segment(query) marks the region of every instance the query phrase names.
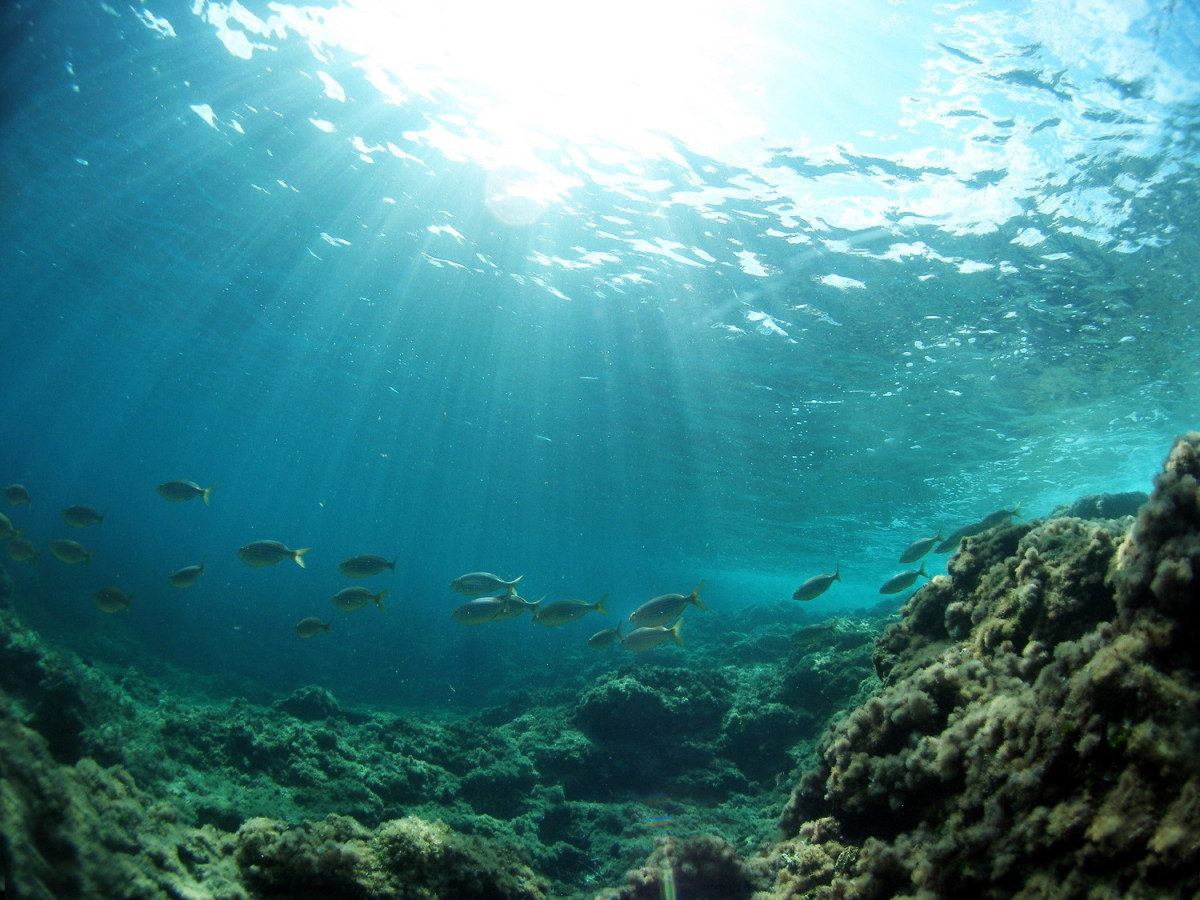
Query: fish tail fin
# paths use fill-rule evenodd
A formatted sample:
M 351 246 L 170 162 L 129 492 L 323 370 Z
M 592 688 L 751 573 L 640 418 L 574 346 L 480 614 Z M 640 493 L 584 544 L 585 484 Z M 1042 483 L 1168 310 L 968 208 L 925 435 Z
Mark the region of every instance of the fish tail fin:
M 597 612 L 607 615 L 610 613 L 605 606 L 605 604 L 609 596 L 607 593 L 598 600 L 594 606 Z
M 921 564 L 918 571 L 918 576 L 923 576 L 929 579 L 930 577 L 926 571 L 924 560 Z
M 696 586 L 691 593 L 691 602 L 699 608 L 706 610 L 707 608 L 701 600 L 701 591 L 704 584 L 703 578 Z
M 386 612 L 383 601 L 389 590 L 385 589 L 377 594 L 374 599 L 381 612 Z
M 840 577 L 840 559 L 835 566 L 834 580 L 841 582 L 842 580 Z
M 939 525 L 934 541 L 939 543 L 944 541 L 942 530 L 942 527 Z
M 95 551 L 94 547 L 93 549 L 85 553 L 85 565 L 90 565 L 91 559 Z
M 681 637 L 683 621 L 682 617 L 668 630 L 676 644 L 682 647 L 686 646 Z
M 302 558 L 303 554 L 306 554 L 312 548 L 303 548 L 293 551 L 293 560 L 302 568 L 306 568 L 306 564 Z
M 1022 518 L 1020 511 L 1021 501 L 1018 501 L 1012 512 L 1012 516 L 1018 518 Z
M 210 494 L 215 486 L 210 486 L 202 490 L 201 495 L 202 502 L 206 506 L 210 506 Z
M 327 633 L 329 632 L 329 628 L 333 620 L 330 620 L 329 622 L 321 624 L 322 629 Z
M 387 564 L 387 568 L 391 570 L 394 574 L 396 562 L 398 561 L 398 557 Z

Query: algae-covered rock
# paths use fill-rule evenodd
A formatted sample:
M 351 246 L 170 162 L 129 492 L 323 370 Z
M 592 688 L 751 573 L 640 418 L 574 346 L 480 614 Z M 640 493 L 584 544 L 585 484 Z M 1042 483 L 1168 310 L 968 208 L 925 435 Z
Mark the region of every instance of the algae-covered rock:
M 173 806 L 155 801 L 135 785 L 128 773 L 120 767 L 103 768 L 87 757 L 72 765 L 59 764 L 42 737 L 16 720 L 7 698 L 0 692 L 0 853 L 7 888 L 13 896 L 25 898 L 102 897 L 190 897 L 247 898 L 232 861 L 232 841 L 213 828 L 195 828 L 182 824 Z
M 291 827 L 269 819 L 251 819 L 236 832 L 236 859 L 246 883 L 260 896 L 317 896 L 335 898 L 396 898 L 400 900 L 439 900 L 444 897 L 535 900 L 546 896 L 546 885 L 510 850 L 453 832 L 445 826 L 410 817 L 386 822 L 372 832 L 349 818 L 331 815 L 320 821 Z
M 1138 515 L 1140 509 L 1149 500 L 1149 495 L 1140 491 L 1111 494 L 1095 494 L 1082 497 L 1072 504 L 1061 506 L 1052 511 L 1048 518 L 1115 519 Z
M 871 898 L 916 892 L 932 896 L 1195 896 L 1200 890 L 1200 716 L 1195 574 L 1200 560 L 1200 433 L 1178 442 L 1137 520 L 1065 518 L 1010 526 L 967 539 L 943 577 L 919 590 L 877 644 L 874 663 L 885 683 L 879 693 L 835 723 L 819 744 L 817 766 L 805 774 L 781 820 L 797 863 L 784 865 L 775 854 L 773 897 L 802 889 Z M 841 869 L 827 865 L 853 848 Z M 811 822 L 834 822 L 818 834 Z
M 748 900 L 761 884 L 753 869 L 742 860 L 731 845 L 718 837 L 703 834 L 685 838 L 665 837 L 656 840 L 654 851 L 642 866 L 627 873 L 625 887 L 598 895 L 604 900 L 658 900 L 665 897 L 685 897 L 700 900 Z
M 336 699 L 330 691 L 317 685 L 309 685 L 298 688 L 286 698 L 276 702 L 275 706 L 301 720 L 310 722 L 331 718 L 338 718 L 341 714 L 341 709 Z

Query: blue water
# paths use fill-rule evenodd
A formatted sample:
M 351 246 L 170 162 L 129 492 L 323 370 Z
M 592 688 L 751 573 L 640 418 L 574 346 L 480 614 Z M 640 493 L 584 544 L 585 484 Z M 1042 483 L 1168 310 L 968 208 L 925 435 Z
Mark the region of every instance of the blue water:
M 615 613 L 704 579 L 712 625 L 750 605 L 785 601 L 803 579 L 841 563 L 845 582 L 808 606 L 817 617 L 872 605 L 908 542 L 1016 504 L 1035 517 L 1088 492 L 1146 490 L 1174 435 L 1199 424 L 1200 19 L 1191 4 L 995 3 L 940 7 L 772 3 L 700 14 L 611 8 L 572 24 L 550 5 L 505 18 L 462 3 L 442 17 L 408 6 L 357 3 L 320 15 L 282 4 L 20 4 L 5 12 L 0 138 L 0 356 L 4 361 L 0 481 L 28 486 L 33 507 L 5 510 L 36 544 L 67 536 L 97 549 L 91 566 L 11 564 L 26 612 L 47 633 L 81 649 L 249 679 L 275 692 L 318 680 L 348 702 L 439 703 L 478 697 L 498 671 L 554 680 L 593 629 L 590 621 L 550 632 L 520 620 L 468 631 L 450 620 L 452 577 L 479 568 L 522 580 L 523 596 L 610 598 Z M 396 571 L 367 582 L 389 590 L 388 613 L 335 611 L 336 563 L 358 552 L 397 557 Z M 262 538 L 310 548 L 307 565 L 249 569 L 234 556 L 237 546 Z M 175 477 L 215 486 L 211 505 L 164 503 L 153 487 Z M 129 615 L 104 616 L 89 598 L 109 584 L 134 593 Z M 57 511 L 79 502 L 106 514 L 99 530 L 68 530 Z M 207 570 L 192 590 L 169 588 L 166 574 L 206 558 Z M 311 614 L 334 620 L 330 634 L 300 642 L 291 626 Z

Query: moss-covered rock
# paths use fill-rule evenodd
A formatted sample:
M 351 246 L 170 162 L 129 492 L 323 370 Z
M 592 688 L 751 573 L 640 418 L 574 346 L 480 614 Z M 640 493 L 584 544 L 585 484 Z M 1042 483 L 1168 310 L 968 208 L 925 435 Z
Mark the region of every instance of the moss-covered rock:
M 781 821 L 788 835 L 811 835 L 794 866 L 773 863 L 775 897 L 804 889 L 872 898 L 916 891 L 935 896 L 1192 896 L 1200 892 L 1200 721 L 1196 571 L 1200 560 L 1200 433 L 1178 442 L 1137 521 L 1069 518 L 1010 526 L 968 539 L 949 565 L 949 576 L 920 589 L 876 645 L 875 665 L 885 683 L 880 692 L 832 726 L 818 746 L 818 765 L 804 775 Z M 855 852 L 840 871 L 828 861 L 841 858 L 848 846 Z M 813 822 L 833 822 L 818 834 Z

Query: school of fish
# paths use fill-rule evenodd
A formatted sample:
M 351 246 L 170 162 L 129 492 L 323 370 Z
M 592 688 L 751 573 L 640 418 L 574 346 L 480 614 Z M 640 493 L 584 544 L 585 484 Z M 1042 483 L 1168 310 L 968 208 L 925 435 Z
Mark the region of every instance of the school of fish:
M 519 595 L 516 588 L 524 576 L 506 579 L 487 571 L 473 571 L 454 578 L 449 585 L 452 591 L 472 599 L 452 610 L 451 617 L 461 625 L 478 626 L 517 618 L 529 610 L 532 623 L 555 628 L 574 623 L 592 612 L 609 616 L 608 593 L 593 602 L 575 598 L 529 601 Z M 595 632 L 586 641 L 587 646 L 599 650 L 618 646 L 634 653 L 649 651 L 670 640 L 682 648 L 683 617 L 688 608 L 707 609 L 701 599 L 702 581 L 689 593 L 667 593 L 643 602 L 627 617 L 628 629 L 622 634 L 622 624 Z M 943 537 L 941 528 L 933 535 L 913 540 L 897 557 L 901 564 L 917 563 L 931 551 L 938 554 L 954 551 L 962 541 L 1020 517 L 1020 502 L 1013 508 L 996 511 Z M 249 567 L 264 568 L 289 560 L 306 569 L 305 555 L 311 548 L 292 548 L 277 540 L 254 540 L 236 549 L 236 556 Z M 362 553 L 338 563 L 337 570 L 347 578 L 364 579 L 389 571 L 394 573 L 398 559 Z M 6 542 L 8 555 L 15 561 L 37 563 L 41 552 L 6 515 L 0 512 L 0 541 Z M 387 589 L 375 593 L 362 586 L 351 586 L 336 592 L 330 600 L 338 610 L 350 614 L 373 604 L 383 613 Z M 213 486 L 203 487 L 191 480 L 170 480 L 157 485 L 156 492 L 168 502 L 181 503 L 198 498 L 208 507 Z M 96 550 L 69 538 L 54 538 L 45 543 L 51 555 L 65 565 L 89 565 Z M 792 595 L 795 601 L 811 602 L 843 580 L 839 560 L 833 573 L 822 573 L 805 579 Z M 61 509 L 61 520 L 72 529 L 87 529 L 102 525 L 106 515 L 91 505 L 77 504 Z M 114 585 L 97 589 L 93 595 L 94 604 L 105 613 L 128 613 L 133 597 Z M 879 588 L 880 595 L 902 593 L 922 578 L 930 578 L 923 562 L 917 569 L 906 569 L 888 578 Z M 167 584 L 181 590 L 194 587 L 204 572 L 207 559 L 180 567 L 166 576 Z M 329 631 L 331 623 L 310 615 L 293 626 L 296 635 L 304 640 Z M 31 507 L 33 497 L 23 484 L 10 484 L 3 493 L 9 507 Z

